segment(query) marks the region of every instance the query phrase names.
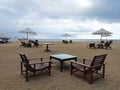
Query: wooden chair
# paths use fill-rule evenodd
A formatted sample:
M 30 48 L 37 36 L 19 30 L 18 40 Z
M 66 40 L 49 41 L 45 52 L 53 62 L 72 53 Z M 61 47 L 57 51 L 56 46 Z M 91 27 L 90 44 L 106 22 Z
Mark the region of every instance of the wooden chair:
M 21 47 L 27 47 L 27 46 L 26 42 L 21 42 L 20 48 Z
M 33 47 L 38 47 L 39 45 L 40 44 L 36 42 L 32 43 L 34 44 Z
M 32 41 L 34 40 L 29 40 L 30 43 L 33 43 L 33 47 L 37 47 L 41 46 L 42 48 L 42 44 L 39 44 L 38 40 Z
M 31 42 L 34 44 L 33 47 L 37 47 L 40 46 L 38 42 L 36 41 Z
M 21 47 L 32 47 L 31 43 L 21 42 L 20 48 Z
M 44 74 L 49 74 L 50 77 L 51 73 L 51 61 L 50 60 L 48 61 L 43 61 L 43 58 L 39 58 L 27 59 L 26 55 L 20 52 L 19 54 L 21 58 L 20 64 L 21 66 L 21 73 L 25 78 L 27 82 L 29 78 L 32 77 Z M 31 63 L 30 65 L 29 61 L 33 60 L 37 60 L 37 59 L 41 60 L 37 63 Z
M 108 41 L 104 44 L 104 48 L 106 49 L 110 48 L 111 49 L 112 40 Z
M 68 44 L 68 41 L 67 40 L 63 40 L 61 41 L 65 44 Z
M 93 60 L 85 58 L 83 59 L 83 63 L 75 62 L 76 61 L 71 61 L 71 74 L 72 76 L 73 72 L 79 71 L 83 72 L 84 76 L 85 80 L 86 79 L 86 75 L 89 74 L 90 76 L 90 84 L 94 83 L 93 82 L 93 73 L 95 73 L 102 76 L 103 79 L 105 75 L 105 65 L 104 61 L 107 55 L 108 54 L 104 54 L 102 55 L 93 56 L 95 57 L 92 59 Z M 85 60 L 91 61 L 90 65 L 87 65 L 85 61 L 87 61 Z M 102 70 L 102 74 L 101 72 Z
M 91 43 L 86 47 L 92 48 L 96 48 L 95 45 L 95 43 Z

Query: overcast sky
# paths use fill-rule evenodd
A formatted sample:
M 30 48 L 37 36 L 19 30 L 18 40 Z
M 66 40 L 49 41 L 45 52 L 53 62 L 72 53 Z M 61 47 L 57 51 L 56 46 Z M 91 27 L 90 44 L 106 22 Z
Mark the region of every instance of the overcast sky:
M 112 39 L 120 39 L 120 30 L 119 32 L 120 26 L 120 0 L 0 0 L 0 32 L 1 32 L 8 36 L 13 37 L 21 37 L 21 35 L 18 31 L 25 29 L 23 28 L 29 27 L 29 28 L 37 33 L 37 36 L 33 36 L 36 38 L 43 39 L 59 39 L 63 38 L 63 34 L 68 32 L 71 36 L 68 38 L 77 39 L 87 39 L 100 38 L 100 36 L 92 35 L 91 33 L 100 29 L 103 28 L 113 33 L 114 34 L 110 37 L 107 38 Z

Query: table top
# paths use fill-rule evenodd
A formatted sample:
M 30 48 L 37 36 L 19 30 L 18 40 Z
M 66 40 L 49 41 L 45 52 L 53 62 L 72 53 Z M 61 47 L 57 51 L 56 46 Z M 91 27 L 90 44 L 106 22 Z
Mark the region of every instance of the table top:
M 43 43 L 43 45 L 53 45 L 53 43 Z
M 67 54 L 53 54 L 55 55 L 50 55 L 50 57 L 62 60 L 69 59 L 77 58 L 78 57 L 73 55 Z

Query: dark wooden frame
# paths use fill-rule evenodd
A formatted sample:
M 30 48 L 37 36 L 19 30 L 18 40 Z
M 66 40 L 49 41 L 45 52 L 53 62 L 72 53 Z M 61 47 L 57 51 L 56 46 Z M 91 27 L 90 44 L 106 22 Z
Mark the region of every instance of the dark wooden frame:
M 26 55 L 22 53 L 19 53 L 19 54 L 21 58 L 20 64 L 21 68 L 21 76 L 22 74 L 25 78 L 27 82 L 28 81 L 30 77 L 39 76 L 40 75 L 45 74 L 49 74 L 50 77 L 51 73 L 51 61 L 50 60 L 46 61 L 43 61 L 43 58 L 39 58 L 27 59 Z M 29 61 L 32 60 L 36 60 L 39 59 L 40 60 L 39 63 L 34 63 L 30 64 Z M 42 73 L 44 72 L 41 73 L 37 73 L 36 75 L 36 72 L 43 71 L 43 70 L 46 72 Z M 30 76 L 30 73 L 34 73 L 33 74 Z
M 71 61 L 71 74 L 72 76 L 73 72 L 79 71 L 83 72 L 84 76 L 84 79 L 86 79 L 86 75 L 89 74 L 90 76 L 90 84 L 94 83 L 93 82 L 93 73 L 95 73 L 102 76 L 103 79 L 105 76 L 105 65 L 104 61 L 107 55 L 108 54 L 102 54 L 104 55 L 100 55 L 94 56 L 95 57 L 91 60 L 86 58 L 83 59 L 83 63 L 75 62 L 76 61 Z M 91 61 L 91 63 L 92 64 L 88 65 L 84 62 L 87 60 Z M 102 73 L 98 71 L 101 71 L 102 68 Z
M 21 47 L 32 47 L 31 43 L 21 42 L 20 48 Z
M 113 43 L 111 39 L 110 41 L 105 42 L 104 47 L 106 49 L 110 48 L 111 50 L 111 44 Z
M 94 48 L 95 49 L 96 48 L 95 43 L 91 43 L 87 46 L 90 48 Z

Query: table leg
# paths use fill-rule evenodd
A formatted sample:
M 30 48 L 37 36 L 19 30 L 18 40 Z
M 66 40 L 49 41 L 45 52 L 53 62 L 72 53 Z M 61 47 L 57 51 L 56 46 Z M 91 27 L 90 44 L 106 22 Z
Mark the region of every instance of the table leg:
M 43 51 L 50 52 L 52 50 L 49 50 L 49 47 L 50 46 L 46 45 L 46 49 Z
M 77 61 L 77 58 L 75 58 L 75 61 Z
M 49 49 L 47 48 L 49 48 L 47 44 L 46 47 L 47 52 Z
M 62 60 L 60 63 L 61 63 L 60 68 L 61 73 L 62 72 L 63 64 Z

